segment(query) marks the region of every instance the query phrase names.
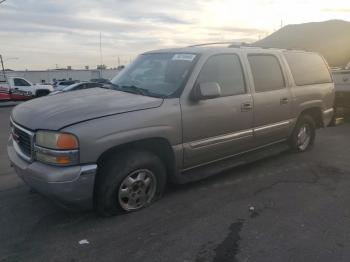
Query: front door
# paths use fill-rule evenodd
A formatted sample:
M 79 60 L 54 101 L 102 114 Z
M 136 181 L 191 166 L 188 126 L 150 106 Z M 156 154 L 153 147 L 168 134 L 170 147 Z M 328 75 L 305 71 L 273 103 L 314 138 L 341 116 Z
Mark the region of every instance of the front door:
M 253 112 L 252 107 L 253 103 L 251 94 L 247 91 L 240 59 L 237 54 L 218 54 L 210 57 L 203 66 L 197 79 L 195 86 L 201 83 L 218 83 L 221 89 L 221 96 L 216 98 L 203 100 L 196 102 L 186 101 L 181 105 L 182 111 L 184 151 L 184 167 L 189 168 L 224 158 L 245 150 L 252 146 L 253 134 L 252 130 L 253 120 Z
M 248 59 L 254 84 L 253 101 L 254 99 L 254 126 L 255 146 L 261 146 L 285 139 L 288 136 L 291 124 L 291 97 L 290 90 L 286 84 L 286 78 L 284 74 L 278 57 L 271 54 L 248 54 Z

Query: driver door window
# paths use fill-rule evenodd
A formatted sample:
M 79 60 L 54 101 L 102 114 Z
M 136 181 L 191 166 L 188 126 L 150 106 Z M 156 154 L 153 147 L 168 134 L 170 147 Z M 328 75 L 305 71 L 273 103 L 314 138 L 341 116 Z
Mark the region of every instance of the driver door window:
M 240 61 L 237 55 L 231 54 L 224 54 L 222 55 L 217 55 L 213 56 L 207 60 L 206 64 L 203 66 L 197 81 L 197 83 L 204 83 L 213 82 L 218 83 L 221 89 L 221 96 L 226 96 L 243 94 L 246 92 L 245 87 L 244 78 Z
M 14 81 L 14 85 L 17 86 L 24 87 L 31 86 L 28 82 L 23 79 L 19 78 L 15 78 Z

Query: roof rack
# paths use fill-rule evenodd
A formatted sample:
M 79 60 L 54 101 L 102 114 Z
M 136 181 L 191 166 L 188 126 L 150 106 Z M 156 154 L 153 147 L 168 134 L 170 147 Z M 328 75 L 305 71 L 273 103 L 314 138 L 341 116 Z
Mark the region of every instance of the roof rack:
M 202 46 L 215 45 L 224 45 L 222 44 L 232 45 L 233 43 L 232 41 L 228 42 L 228 41 L 224 42 L 215 42 L 205 43 L 193 45 L 187 46 L 190 47 L 198 47 Z
M 276 49 L 281 50 L 281 49 L 285 50 L 294 51 L 306 51 L 307 53 L 307 50 L 299 49 L 294 49 L 271 47 L 265 47 L 257 45 L 253 44 L 255 43 L 238 42 L 234 42 L 230 41 L 231 42 L 225 41 L 227 42 L 216 42 L 199 44 L 188 46 L 189 47 L 197 47 L 215 45 L 224 45 L 226 44 L 228 48 L 251 48 L 270 49 Z M 349 62 L 349 70 L 350 68 L 350 60 Z
M 217 42 L 205 43 L 188 46 L 189 47 L 199 47 L 203 46 L 218 45 L 227 45 L 228 48 L 240 48 L 244 47 L 259 48 L 264 48 L 249 43 L 243 42 L 239 42 L 227 41 L 225 42 Z
M 252 44 L 244 42 L 239 42 L 237 43 L 233 43 L 227 47 L 231 48 L 235 48 L 250 47 L 261 48 L 263 47 L 255 46 Z

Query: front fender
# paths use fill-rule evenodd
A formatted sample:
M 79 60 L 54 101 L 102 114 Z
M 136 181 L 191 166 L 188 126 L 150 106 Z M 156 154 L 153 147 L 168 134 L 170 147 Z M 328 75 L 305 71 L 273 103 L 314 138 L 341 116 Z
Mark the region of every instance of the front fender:
M 178 148 L 182 143 L 181 114 L 180 107 L 177 99 L 168 99 L 161 107 L 104 117 L 76 124 L 61 130 L 75 134 L 79 138 L 80 152 L 80 159 L 82 163 L 95 163 L 100 156 L 105 152 L 110 149 L 117 146 L 132 142 L 150 138 L 161 138 L 167 140 L 173 148 Z

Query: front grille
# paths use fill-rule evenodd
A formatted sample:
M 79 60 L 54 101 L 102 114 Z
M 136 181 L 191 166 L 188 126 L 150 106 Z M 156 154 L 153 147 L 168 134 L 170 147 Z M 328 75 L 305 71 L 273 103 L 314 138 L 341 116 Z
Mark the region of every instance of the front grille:
M 13 139 L 16 143 L 18 147 L 21 152 L 17 152 L 21 155 L 27 159 L 28 157 L 28 160 L 32 158 L 32 147 L 33 133 L 30 131 L 16 125 L 17 124 L 11 123 L 12 135 Z
M 31 155 L 31 138 L 29 134 L 15 127 L 14 128 L 14 134 L 18 136 L 17 137 L 16 141 L 18 144 L 20 148 L 23 152 L 24 153 L 29 156 Z

